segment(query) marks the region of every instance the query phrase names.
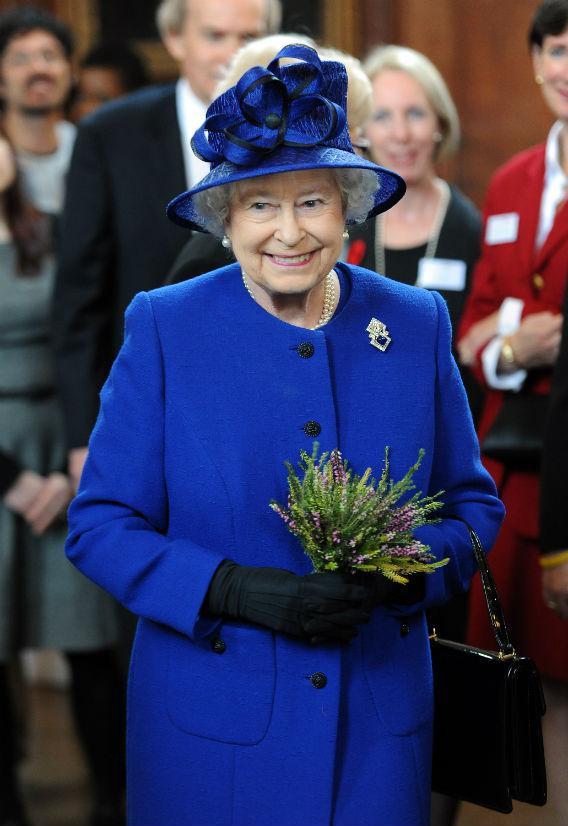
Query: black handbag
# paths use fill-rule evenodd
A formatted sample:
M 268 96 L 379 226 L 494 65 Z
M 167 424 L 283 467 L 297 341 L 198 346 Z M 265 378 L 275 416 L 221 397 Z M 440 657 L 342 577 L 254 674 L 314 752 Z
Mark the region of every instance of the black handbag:
M 540 463 L 548 406 L 548 396 L 507 393 L 502 406 L 485 436 L 481 448 L 483 455 L 499 461 L 512 468 L 530 470 L 538 470 Z
M 438 638 L 434 632 L 431 637 L 435 700 L 432 787 L 435 791 L 505 813 L 512 812 L 512 799 L 541 806 L 546 803 L 547 793 L 546 774 L 541 721 L 546 709 L 540 675 L 531 659 L 517 655 L 512 646 L 493 578 L 482 545 L 475 531 L 468 525 L 474 554 L 480 571 L 489 617 L 498 648 L 497 652 L 483 650 L 464 644 Z

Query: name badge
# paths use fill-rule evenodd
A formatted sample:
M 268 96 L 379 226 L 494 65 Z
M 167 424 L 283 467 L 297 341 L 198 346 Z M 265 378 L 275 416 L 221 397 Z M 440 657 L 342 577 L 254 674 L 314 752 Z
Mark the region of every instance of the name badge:
M 485 242 L 489 245 L 516 242 L 518 234 L 519 218 L 519 213 L 504 213 L 506 214 L 490 215 L 486 224 Z
M 466 265 L 463 260 L 434 258 L 423 258 L 419 260 L 416 286 L 432 290 L 463 291 L 466 285 Z

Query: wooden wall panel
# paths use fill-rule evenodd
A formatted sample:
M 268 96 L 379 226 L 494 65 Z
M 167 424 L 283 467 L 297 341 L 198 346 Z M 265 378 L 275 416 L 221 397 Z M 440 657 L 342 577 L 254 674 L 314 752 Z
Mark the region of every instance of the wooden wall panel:
M 381 4 L 360 0 L 361 55 L 382 41 L 409 46 L 423 52 L 435 63 L 445 77 L 460 113 L 463 135 L 462 146 L 456 159 L 442 168 L 441 173 L 456 181 L 475 202 L 481 204 L 491 172 L 514 153 L 544 139 L 552 120 L 534 81 L 526 37 L 532 15 L 540 0 L 401 0 L 382 0 Z M 383 24 L 380 38 L 375 37 L 378 25 L 372 8 L 380 6 Z
M 324 1 L 323 8 L 323 40 L 327 45 L 334 46 L 348 53 L 355 54 L 359 52 L 361 30 L 359 25 L 360 13 L 358 0 L 336 0 L 332 3 Z
M 537 3 L 532 0 L 476 0 L 475 4 L 463 3 L 462 18 L 464 37 L 463 59 L 455 64 L 455 74 L 458 102 L 463 121 L 464 143 L 460 160 L 459 181 L 478 203 L 483 194 L 489 174 L 513 153 L 544 140 L 554 118 L 543 101 L 540 91 L 535 82 L 526 36 L 532 14 Z

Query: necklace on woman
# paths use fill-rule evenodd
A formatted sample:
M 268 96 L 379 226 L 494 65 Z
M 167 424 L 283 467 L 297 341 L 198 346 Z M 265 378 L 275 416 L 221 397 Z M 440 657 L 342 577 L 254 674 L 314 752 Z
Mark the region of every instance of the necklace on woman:
M 438 246 L 441 230 L 446 214 L 450 198 L 450 189 L 448 185 L 445 181 L 439 180 L 439 184 L 441 191 L 441 196 L 435 216 L 431 234 L 427 244 L 423 258 L 433 258 L 436 252 Z M 377 273 L 385 274 L 386 265 L 385 256 L 384 233 L 383 215 L 378 215 L 375 220 L 375 269 Z
M 335 284 L 334 271 L 333 269 L 325 276 L 324 297 L 322 310 L 318 322 L 312 329 L 317 329 L 323 326 L 330 321 L 335 311 L 336 297 L 336 291 Z M 251 297 L 256 303 L 257 300 L 249 285 L 246 273 L 241 268 L 243 284 Z

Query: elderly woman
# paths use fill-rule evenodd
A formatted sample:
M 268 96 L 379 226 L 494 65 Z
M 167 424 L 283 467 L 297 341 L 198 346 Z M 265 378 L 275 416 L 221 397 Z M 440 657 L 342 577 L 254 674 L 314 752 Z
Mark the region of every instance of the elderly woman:
M 341 63 L 321 61 L 310 47 L 284 48 L 266 70 L 256 66 L 211 104 L 205 124 L 194 136 L 194 150 L 211 163 L 211 173 L 168 206 L 169 216 L 182 225 L 223 234 L 231 244 L 238 262 L 199 278 L 138 296 L 128 310 L 125 342 L 105 387 L 80 491 L 71 508 L 68 554 L 78 567 L 140 616 L 130 674 L 128 751 L 130 825 L 297 826 L 301 823 L 370 826 L 429 823 L 432 679 L 424 608 L 465 587 L 473 571 L 467 528 L 453 516 L 467 519 L 490 546 L 503 513 L 491 480 L 481 466 L 463 389 L 450 350 L 450 323 L 441 297 L 385 280 L 368 271 L 338 263 L 346 225 L 380 213 L 398 200 L 405 190 L 400 178 L 353 153 L 345 120 L 346 73 Z M 314 574 L 299 544 L 267 503 L 286 500 L 286 460 L 296 462 L 301 449 L 311 452 L 314 438 L 325 451 L 339 446 L 357 473 L 380 462 L 385 446 L 391 446 L 392 478 L 401 478 L 423 446 L 427 455 L 415 479 L 423 493 L 444 489 L 446 518 L 419 531 L 436 557 L 450 562 L 406 594 L 375 596 L 375 574 L 362 581 L 328 572 Z M 366 330 L 373 318 L 382 338 Z
M 369 144 L 364 136 L 364 129 L 371 115 L 371 84 L 361 65 L 360 61 L 352 56 L 339 51 L 326 48 L 317 48 L 320 58 L 342 62 L 346 69 L 348 81 L 346 112 L 351 143 L 357 152 Z M 233 261 L 234 257 L 230 248 L 222 244 L 220 238 L 204 233 L 194 233 L 177 257 L 165 281 L 166 284 L 172 284 L 204 273 Z M 219 95 L 227 90 L 247 70 L 255 66 L 268 64 L 282 48 L 295 42 L 315 48 L 316 44 L 311 38 L 295 33 L 282 33 L 269 35 L 249 42 L 234 55 L 226 76 L 218 87 Z

